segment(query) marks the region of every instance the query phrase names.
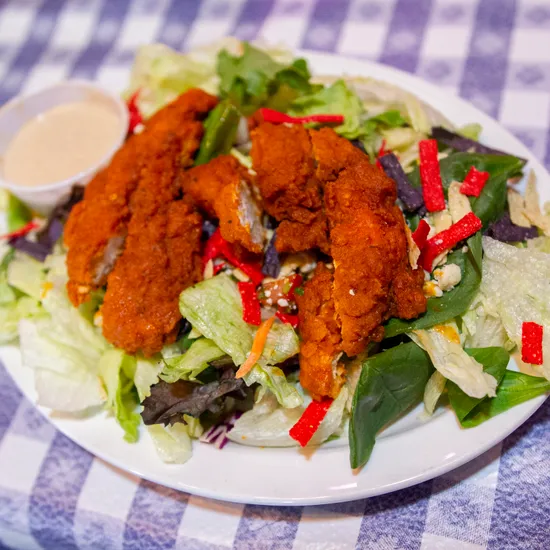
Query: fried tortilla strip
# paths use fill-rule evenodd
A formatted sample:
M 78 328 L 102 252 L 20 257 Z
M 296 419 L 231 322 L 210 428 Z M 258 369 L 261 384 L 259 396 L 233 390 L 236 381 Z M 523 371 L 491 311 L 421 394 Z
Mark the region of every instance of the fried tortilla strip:
M 219 218 L 222 237 L 229 242 L 240 245 L 254 253 L 262 252 L 265 239 L 265 232 L 261 220 L 261 209 L 253 194 L 251 180 L 247 170 L 232 155 L 224 155 L 216 158 L 206 164 L 200 165 L 182 173 L 181 178 L 181 184 L 185 197 L 190 198 L 207 216 Z
M 308 390 L 315 399 L 319 399 L 325 396 L 336 398 L 344 381 L 344 367 L 337 362 L 342 353 L 342 341 L 339 325 L 337 321 L 334 302 L 332 295 L 333 283 L 333 275 L 323 263 L 319 263 L 312 278 L 304 285 L 304 292 L 302 296 L 296 296 L 299 314 L 301 343 L 300 350 L 300 382 L 303 387 Z
M 64 237 L 68 249 L 67 262 L 69 281 L 67 286 L 70 299 L 75 306 L 88 300 L 91 291 L 105 284 L 107 276 L 112 269 L 123 247 L 129 221 L 134 207 L 131 203 L 146 166 L 162 153 L 166 135 L 175 135 L 179 142 L 178 148 L 173 154 L 179 158 L 180 165 L 187 166 L 192 163 L 194 153 L 200 144 L 203 131 L 201 121 L 217 102 L 216 98 L 200 90 L 189 90 L 146 122 L 144 131 L 129 138 L 113 158 L 111 164 L 94 178 L 87 186 L 84 200 L 73 209 L 66 226 Z M 150 182 L 152 186 L 146 196 L 162 200 L 154 191 L 154 182 Z
M 335 182 L 327 184 L 325 191 L 326 209 L 330 226 L 331 252 L 335 266 L 333 293 L 336 311 L 342 332 L 342 349 L 349 356 L 355 356 L 364 350 L 369 341 L 379 341 L 383 336 L 384 330 L 381 325 L 392 314 L 409 318 L 415 317 L 426 310 L 426 301 L 422 292 L 423 272 L 419 269 L 413 271 L 409 264 L 406 235 L 402 213 L 396 204 L 396 187 L 394 182 L 375 166 L 366 161 L 343 171 Z

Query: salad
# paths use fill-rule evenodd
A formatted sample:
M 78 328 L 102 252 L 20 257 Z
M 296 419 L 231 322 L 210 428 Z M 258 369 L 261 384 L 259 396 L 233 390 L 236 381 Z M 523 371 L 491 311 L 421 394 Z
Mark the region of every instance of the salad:
M 291 447 L 316 445 L 348 437 L 352 469 L 367 464 L 380 430 L 423 401 L 426 416 L 443 406 L 451 407 L 463 429 L 473 428 L 516 405 L 550 391 L 550 301 L 550 210 L 540 206 L 535 179 L 523 159 L 479 143 L 480 125 L 456 128 L 441 114 L 395 86 L 363 78 L 313 78 L 304 59 L 294 59 L 289 52 L 230 40 L 217 47 L 182 55 L 159 43 L 137 52 L 126 97 L 130 114 L 129 138 L 106 168 L 85 188 L 78 187 L 45 219 L 36 218 L 24 204 L 5 192 L 1 197 L 7 228 L 0 242 L 0 343 L 19 345 L 24 366 L 33 370 L 39 405 L 70 414 L 110 414 L 130 444 L 147 431 L 163 461 L 182 464 L 191 457 L 193 444 Z M 521 370 L 508 369 L 513 354 Z

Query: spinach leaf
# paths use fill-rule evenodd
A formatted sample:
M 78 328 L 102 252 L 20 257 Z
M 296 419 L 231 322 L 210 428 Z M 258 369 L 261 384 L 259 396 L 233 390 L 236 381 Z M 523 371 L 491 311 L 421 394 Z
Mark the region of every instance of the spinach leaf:
M 384 112 L 383 112 L 378 115 L 368 119 L 366 122 L 380 124 L 380 125 L 392 128 L 399 127 L 406 125 L 408 122 L 404 119 L 399 110 L 389 110 Z
M 386 425 L 397 418 L 408 409 L 421 401 L 426 383 L 433 370 L 428 354 L 414 343 L 409 342 L 370 357 L 364 362 L 353 400 L 349 429 L 350 459 L 352 469 L 361 467 L 368 461 L 375 443 L 375 436 Z
M 409 331 L 429 328 L 446 322 L 464 313 L 468 308 L 478 291 L 481 280 L 481 260 L 482 256 L 481 233 L 478 233 L 467 240 L 468 253 L 463 253 L 460 248 L 449 255 L 447 263 L 455 263 L 460 267 L 462 274 L 461 282 L 453 289 L 438 298 L 434 297 L 428 299 L 426 312 L 421 316 L 412 320 L 407 320 L 392 318 L 385 324 L 385 338 L 389 338 Z
M 451 154 L 440 161 L 440 168 L 443 185 L 446 193 L 449 186 L 453 181 L 462 181 L 471 167 L 475 166 L 478 170 L 488 172 L 490 177 L 481 194 L 478 198 L 472 197 L 470 201 L 474 212 L 482 221 L 485 226 L 499 218 L 506 208 L 506 191 L 507 179 L 520 172 L 526 161 L 513 156 L 509 156 L 459 152 Z M 412 184 L 416 186 L 421 186 L 421 180 L 418 166 L 409 176 Z
M 498 347 L 489 347 L 487 348 L 466 349 L 465 351 L 476 360 L 483 365 L 484 371 L 492 375 L 497 381 L 497 385 L 500 384 L 505 374 L 510 357 L 508 352 L 504 348 Z M 450 403 L 460 422 L 464 420 L 479 403 L 488 398 L 474 398 L 469 396 L 465 393 L 453 382 L 447 380 L 447 390 Z
M 530 376 L 520 372 L 506 370 L 501 383 L 497 390 L 497 395 L 493 398 L 486 398 L 471 411 L 461 423 L 462 427 L 469 428 L 477 426 L 517 405 L 534 398 L 542 395 L 550 391 L 550 382 L 544 378 Z

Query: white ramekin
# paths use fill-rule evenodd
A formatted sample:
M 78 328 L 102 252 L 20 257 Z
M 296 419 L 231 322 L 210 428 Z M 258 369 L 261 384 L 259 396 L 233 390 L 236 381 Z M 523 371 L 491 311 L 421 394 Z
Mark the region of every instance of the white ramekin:
M 17 96 L 0 108 L 0 187 L 8 190 L 34 210 L 41 214 L 48 214 L 62 196 L 68 193 L 73 184 L 87 184 L 97 171 L 107 165 L 115 152 L 120 148 L 126 136 L 128 128 L 128 110 L 123 100 L 119 97 L 90 82 L 74 80 L 59 83 L 32 94 Z M 99 163 L 64 180 L 38 186 L 21 186 L 6 180 L 2 174 L 2 158 L 6 151 L 10 142 L 26 123 L 38 115 L 60 105 L 90 99 L 104 101 L 117 115 L 120 128 L 117 138 L 108 152 Z M 81 129 L 85 132 L 86 128 Z

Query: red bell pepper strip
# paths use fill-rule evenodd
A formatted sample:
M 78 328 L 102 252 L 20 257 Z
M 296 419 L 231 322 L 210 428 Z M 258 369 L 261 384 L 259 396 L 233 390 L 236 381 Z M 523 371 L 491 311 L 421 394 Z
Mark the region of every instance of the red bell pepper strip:
M 433 139 L 419 141 L 420 171 L 423 196 L 426 209 L 430 212 L 442 211 L 446 208 L 439 163 L 437 141 Z
M 344 121 L 344 116 L 335 114 L 320 114 L 295 117 L 267 108 L 261 108 L 260 113 L 264 121 L 276 124 L 287 123 L 295 124 L 314 123 L 327 123 L 342 124 Z
M 0 239 L 6 239 L 8 240 L 24 236 L 30 232 L 38 227 L 40 225 L 35 221 L 32 220 L 22 227 L 14 231 L 0 236 Z
M 472 165 L 463 182 L 460 187 L 460 193 L 471 196 L 479 197 L 484 186 L 489 178 L 489 172 L 479 171 Z
M 523 362 L 535 365 L 543 365 L 543 326 L 533 322 L 524 322 L 522 325 L 522 346 L 521 353 Z
M 427 241 L 424 246 L 419 260 L 420 265 L 427 271 L 431 272 L 433 263 L 436 257 L 452 248 L 461 241 L 474 234 L 482 228 L 482 221 L 472 212 L 471 211 L 457 222 L 452 225 L 449 229 L 442 231 Z
M 243 319 L 246 323 L 258 326 L 261 324 L 261 312 L 260 303 L 256 291 L 256 285 L 251 282 L 238 282 L 238 289 L 240 293 L 243 307 Z
M 303 447 L 307 445 L 319 427 L 322 421 L 326 415 L 333 401 L 332 399 L 326 398 L 321 401 L 312 401 L 308 406 L 298 421 L 289 431 L 289 435 Z
M 419 223 L 416 230 L 412 233 L 412 237 L 414 241 L 420 250 L 422 250 L 427 240 L 430 230 L 430 226 L 426 220 L 422 219 Z
M 217 229 L 207 242 L 205 246 L 205 250 L 203 256 L 203 267 L 208 261 L 217 257 L 222 256 L 231 264 L 245 273 L 251 280 L 255 286 L 260 285 L 264 277 L 261 269 L 261 265 L 255 263 L 243 262 L 237 257 L 231 244 L 222 237 L 219 229 Z
M 134 92 L 126 102 L 129 114 L 129 127 L 128 131 L 130 134 L 134 132 L 136 127 L 143 122 L 143 118 L 141 113 L 137 104 L 137 99 L 141 90 L 139 89 L 135 92 Z
M 279 311 L 276 312 L 276 317 L 282 322 L 286 324 L 290 324 L 293 328 L 297 328 L 299 324 L 299 319 L 298 315 L 288 314 L 283 312 L 279 310 Z

